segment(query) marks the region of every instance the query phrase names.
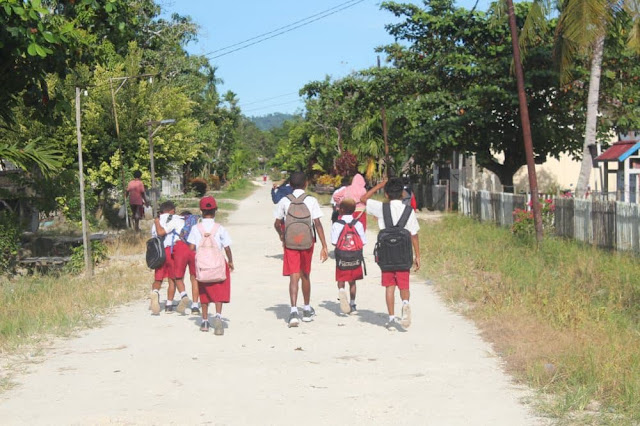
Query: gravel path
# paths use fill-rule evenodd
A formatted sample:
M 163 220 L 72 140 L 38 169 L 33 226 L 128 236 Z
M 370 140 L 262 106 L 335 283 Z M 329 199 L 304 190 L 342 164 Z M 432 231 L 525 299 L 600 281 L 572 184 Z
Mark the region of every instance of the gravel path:
M 380 272 L 371 257 L 372 243 L 366 248 L 369 275 L 359 285 L 357 317 L 340 315 L 332 259 L 321 265 L 317 248 L 312 271 L 312 302 L 318 314 L 314 321 L 289 330 L 285 323 L 288 312 L 288 280 L 281 276 L 281 248 L 274 229 L 268 184 L 243 201 L 225 224 L 232 238 L 236 270 L 232 276 L 232 302 L 222 311 L 226 320 L 225 336 L 201 333 L 197 316 L 168 314 L 152 317 L 145 300 L 119 308 L 102 328 L 85 331 L 76 338 L 58 341 L 44 361 L 17 378 L 19 386 L 0 395 L 0 417 L 2 425 L 173 424 L 256 425 L 308 424 L 445 425 L 544 425 L 523 402 L 531 393 L 514 385 L 501 369 L 500 361 L 470 322 L 447 309 L 428 282 L 416 276 L 412 277 L 413 324 L 407 332 L 390 332 L 383 327 L 386 317 L 383 289 L 379 286 Z M 329 236 L 329 210 L 322 221 Z M 151 281 L 151 274 L 140 279 Z

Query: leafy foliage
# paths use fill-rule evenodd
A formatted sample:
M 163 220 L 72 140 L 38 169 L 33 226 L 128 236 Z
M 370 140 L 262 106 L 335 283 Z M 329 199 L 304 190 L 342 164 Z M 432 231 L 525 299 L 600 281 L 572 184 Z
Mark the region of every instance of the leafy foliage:
M 72 247 L 72 252 L 70 261 L 64 267 L 65 272 L 73 274 L 78 274 L 83 272 L 85 268 L 84 254 L 84 250 L 83 246 Z M 91 255 L 94 266 L 108 259 L 108 247 L 103 241 L 91 241 Z
M 5 210 L 0 211 L 0 274 L 2 274 L 10 271 L 14 264 L 18 254 L 20 239 L 20 235 L 19 222 L 16 216 Z

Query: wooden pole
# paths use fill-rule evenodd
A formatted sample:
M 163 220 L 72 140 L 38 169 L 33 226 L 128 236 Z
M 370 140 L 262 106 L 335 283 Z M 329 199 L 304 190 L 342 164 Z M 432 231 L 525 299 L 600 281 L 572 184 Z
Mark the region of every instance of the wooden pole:
M 155 167 L 154 158 L 153 135 L 153 122 L 148 122 L 149 131 L 148 135 L 149 141 L 150 169 L 151 174 L 151 178 L 152 206 L 152 210 L 153 218 L 155 218 L 157 213 L 157 197 L 156 190 Z
M 533 195 L 532 202 L 532 206 L 536 236 L 536 240 L 539 244 L 543 240 L 543 235 L 541 209 L 538 197 L 538 192 L 537 177 L 535 167 L 535 163 L 527 102 L 524 83 L 524 77 L 521 60 L 518 39 L 518 32 L 513 2 L 512 0 L 507 0 L 509 23 L 511 34 L 513 51 L 514 65 L 518 90 L 518 95 L 523 136 L 530 190 Z
M 83 163 L 82 148 L 81 125 L 80 94 L 80 88 L 76 86 L 76 121 L 77 135 L 78 153 L 79 175 L 80 197 L 81 218 L 82 224 L 83 245 L 84 249 L 85 271 L 88 276 L 93 276 L 93 266 L 90 243 L 88 233 L 88 229 L 86 217 L 86 212 L 84 190 L 84 182 Z
M 124 170 L 124 162 L 123 157 L 122 146 L 119 135 L 119 127 L 116 104 L 115 101 L 115 94 L 113 86 L 113 81 L 111 78 L 109 79 L 110 85 L 113 111 L 115 123 L 116 132 L 116 136 L 118 141 L 118 149 L 121 165 L 120 163 L 120 168 L 121 182 L 123 193 L 123 202 L 125 206 L 125 225 L 130 226 L 128 214 L 128 209 L 126 205 L 127 198 L 126 197 L 126 188 Z
M 388 134 L 386 114 L 386 110 L 383 102 L 381 108 L 381 114 L 383 137 L 384 142 L 385 158 L 385 176 L 389 177 L 388 176 L 389 160 Z M 379 70 L 381 67 L 380 58 L 378 55 L 377 60 L 377 64 Z

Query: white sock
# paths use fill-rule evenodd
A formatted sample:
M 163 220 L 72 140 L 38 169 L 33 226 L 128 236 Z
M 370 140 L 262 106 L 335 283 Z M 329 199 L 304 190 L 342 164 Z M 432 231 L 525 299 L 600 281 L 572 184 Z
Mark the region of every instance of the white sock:
M 394 321 L 395 317 L 394 315 L 390 315 L 389 318 L 390 323 L 392 321 Z
M 157 289 L 156 289 L 151 290 L 155 293 L 159 294 L 159 290 Z
M 180 297 L 183 298 L 183 297 L 187 297 L 187 293 L 188 292 L 184 291 L 180 293 Z
M 298 313 L 298 310 L 296 306 L 292 306 L 291 309 L 291 313 Z
M 350 306 L 356 306 L 356 304 L 355 300 L 351 300 L 350 302 Z
M 409 300 L 403 300 L 402 303 L 404 305 L 409 304 Z
M 166 302 L 166 306 L 171 306 L 173 305 L 173 301 L 171 300 L 167 300 Z
M 220 313 L 216 313 L 214 317 L 218 318 L 222 318 Z
M 199 306 L 197 302 L 192 302 L 192 303 L 191 307 L 194 308 L 198 308 Z
M 311 308 L 311 306 L 309 305 L 304 305 L 303 308 L 305 311 L 309 311 Z

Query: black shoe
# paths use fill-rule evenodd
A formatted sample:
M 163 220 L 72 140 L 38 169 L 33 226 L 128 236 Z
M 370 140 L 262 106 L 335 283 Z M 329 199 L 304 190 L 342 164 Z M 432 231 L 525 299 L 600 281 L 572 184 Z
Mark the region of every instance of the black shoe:
M 310 310 L 303 310 L 303 316 L 302 320 L 305 322 L 309 322 L 313 320 L 313 318 L 316 314 L 315 315 L 315 310 L 312 308 L 308 309 Z
M 200 309 L 197 307 L 192 307 L 191 310 L 191 314 L 194 315 L 200 315 Z
M 173 305 L 165 305 L 165 313 L 171 313 L 175 312 L 175 306 Z
M 290 328 L 293 327 L 298 327 L 299 323 L 299 316 L 297 312 L 291 312 L 290 317 L 289 315 L 288 325 Z
M 208 332 L 210 327 L 209 321 L 207 320 L 203 320 L 201 324 L 200 331 L 204 332 Z

